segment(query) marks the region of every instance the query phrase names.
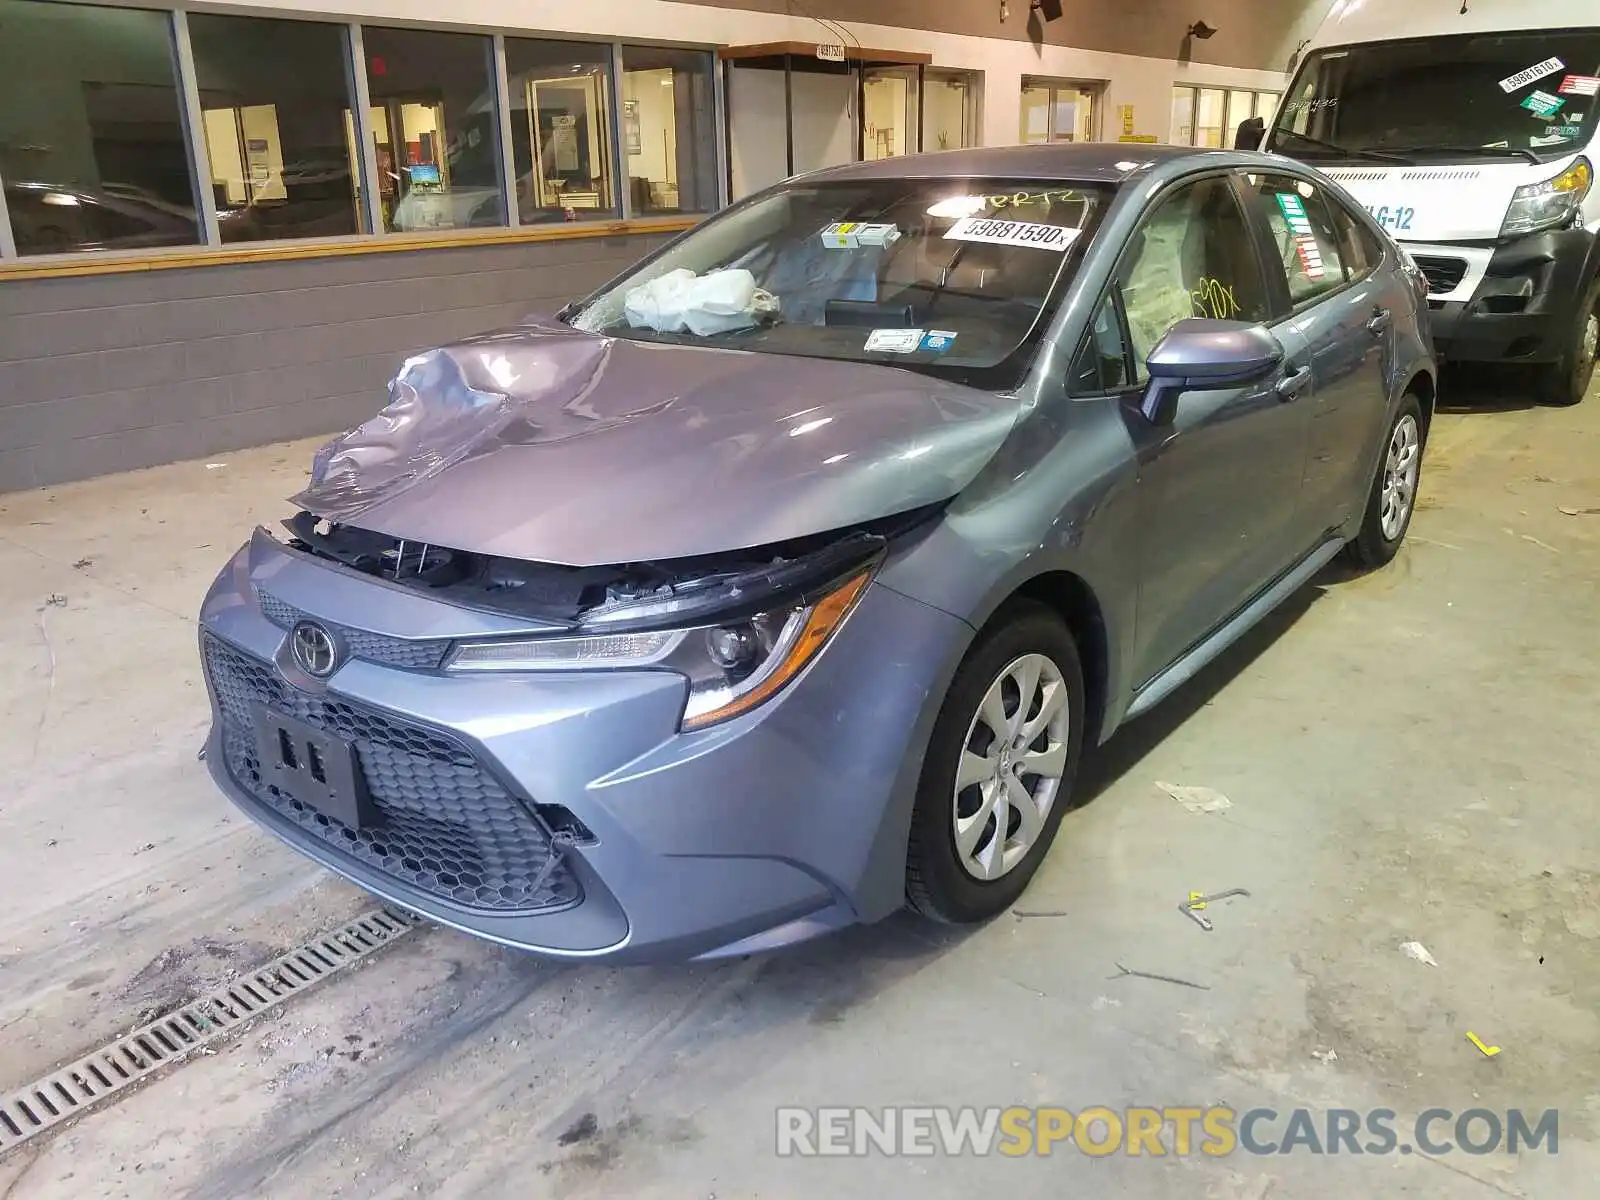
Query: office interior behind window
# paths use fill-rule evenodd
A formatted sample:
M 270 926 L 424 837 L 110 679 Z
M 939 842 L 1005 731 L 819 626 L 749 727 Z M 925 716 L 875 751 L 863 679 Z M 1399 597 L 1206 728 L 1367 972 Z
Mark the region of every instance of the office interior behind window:
M 719 202 L 717 107 L 712 55 L 700 50 L 369 25 L 324 19 L 126 8 L 43 0 L 0 0 L 0 211 L 17 255 L 128 251 L 435 231 L 713 211 Z M 185 60 L 193 64 L 192 93 L 185 84 Z

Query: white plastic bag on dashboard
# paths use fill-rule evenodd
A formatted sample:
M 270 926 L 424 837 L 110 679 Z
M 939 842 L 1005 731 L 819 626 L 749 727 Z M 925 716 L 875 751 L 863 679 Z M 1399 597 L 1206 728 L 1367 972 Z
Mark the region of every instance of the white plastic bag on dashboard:
M 625 297 L 624 306 L 625 316 L 630 326 L 646 328 L 661 332 L 678 332 L 684 328 L 683 308 L 688 288 L 696 280 L 695 272 L 680 268 L 657 277 L 629 290 Z
M 625 312 L 630 325 L 666 332 L 686 330 L 700 337 L 750 327 L 756 323 L 758 314 L 777 310 L 776 298 L 756 287 L 753 274 L 745 269 L 720 270 L 698 277 L 686 269 L 678 269 L 630 290 L 625 299 Z

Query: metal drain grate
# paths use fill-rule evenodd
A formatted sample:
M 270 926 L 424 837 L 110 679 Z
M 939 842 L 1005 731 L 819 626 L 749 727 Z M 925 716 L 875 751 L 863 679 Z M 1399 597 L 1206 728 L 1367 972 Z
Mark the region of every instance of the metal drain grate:
M 386 906 L 366 913 L 332 932 L 314 938 L 263 967 L 241 977 L 136 1030 L 0 1100 L 0 1156 L 192 1054 L 201 1047 L 225 1037 L 237 1027 L 381 949 L 422 923 L 420 918 Z

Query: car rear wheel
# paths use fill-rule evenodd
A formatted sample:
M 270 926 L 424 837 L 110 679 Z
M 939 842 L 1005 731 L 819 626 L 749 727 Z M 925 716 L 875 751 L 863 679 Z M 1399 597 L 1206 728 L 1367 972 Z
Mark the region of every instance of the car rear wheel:
M 1600 278 L 1596 278 L 1574 316 L 1562 357 L 1542 370 L 1539 385 L 1540 398 L 1554 405 L 1571 406 L 1582 401 L 1595 374 L 1597 358 L 1600 353 Z
M 1040 605 L 1019 602 L 1003 611 L 973 646 L 957 672 L 935 724 L 919 785 L 908 850 L 907 898 L 914 910 L 947 923 L 976 923 L 1001 913 L 1022 894 L 1049 848 L 1070 798 L 1081 749 L 1084 724 L 1084 692 L 1079 654 L 1071 633 L 1054 613 Z
M 1388 563 L 1396 554 L 1404 538 L 1415 510 L 1424 446 L 1420 403 L 1415 395 L 1408 394 L 1404 398 L 1387 434 L 1382 458 L 1372 485 L 1360 532 L 1345 547 L 1346 558 L 1362 567 L 1374 568 Z

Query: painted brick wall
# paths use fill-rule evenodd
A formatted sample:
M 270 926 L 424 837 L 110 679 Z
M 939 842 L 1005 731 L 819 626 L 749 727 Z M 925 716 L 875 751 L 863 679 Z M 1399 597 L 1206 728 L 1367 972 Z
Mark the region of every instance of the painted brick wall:
M 550 311 L 596 287 L 665 239 L 658 234 L 502 246 L 468 247 L 56 279 L 0 281 L 0 492 L 43 486 L 345 429 L 381 408 L 387 382 L 409 352 L 516 320 L 533 311 Z

